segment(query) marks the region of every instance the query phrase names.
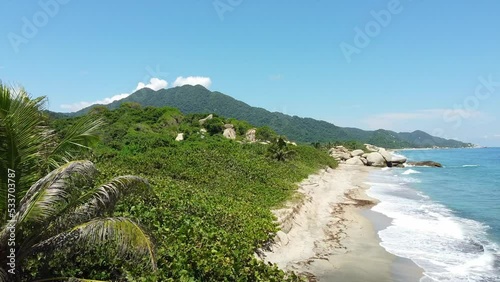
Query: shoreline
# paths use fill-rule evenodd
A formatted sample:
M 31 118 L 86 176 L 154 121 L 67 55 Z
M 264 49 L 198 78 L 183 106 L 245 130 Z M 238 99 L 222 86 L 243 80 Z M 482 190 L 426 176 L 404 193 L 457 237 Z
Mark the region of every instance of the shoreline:
M 365 182 L 373 168 L 361 166 L 341 165 L 336 169 L 322 170 L 318 173 L 310 176 L 299 185 L 298 192 L 302 199 L 289 202 L 285 208 L 273 211 L 277 218 L 281 228 L 276 237 L 270 251 L 263 251 L 264 261 L 277 264 L 281 269 L 298 273 L 307 276 L 312 281 L 419 281 L 423 276 L 423 270 L 411 261 L 388 253 L 380 244 L 380 240 L 377 233 L 380 228 L 390 225 L 390 219 L 369 209 L 376 204 L 377 200 L 368 196 L 365 192 L 369 187 Z

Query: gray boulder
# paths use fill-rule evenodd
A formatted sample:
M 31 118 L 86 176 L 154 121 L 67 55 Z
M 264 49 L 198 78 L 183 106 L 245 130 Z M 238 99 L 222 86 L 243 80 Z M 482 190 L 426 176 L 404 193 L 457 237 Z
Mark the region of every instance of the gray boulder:
M 229 139 L 234 139 L 232 140 L 236 139 L 236 132 L 234 128 L 226 128 L 223 133 L 223 136 Z
M 387 165 L 385 158 L 378 152 L 373 152 L 367 155 L 367 165 L 371 166 L 380 167 L 386 167 Z
M 376 146 L 369 144 L 364 144 L 367 150 L 373 152 L 378 152 L 380 148 Z
M 364 166 L 364 164 L 360 157 L 358 156 L 356 156 L 352 158 L 345 161 L 347 162 L 344 162 L 348 165 L 355 165 Z
M 333 151 L 330 155 L 332 157 L 338 160 L 346 160 L 351 158 L 351 157 L 350 153 L 341 152 L 337 151 Z
M 392 154 L 391 154 L 383 148 L 380 148 L 378 152 L 379 153 L 383 156 L 387 163 L 388 162 L 392 162 Z
M 211 113 L 210 115 L 203 119 L 200 119 L 199 121 L 200 125 L 202 125 L 208 120 L 213 119 L 213 115 Z
M 443 167 L 442 164 L 432 161 L 420 161 L 416 162 L 408 162 L 409 165 L 418 166 L 438 167 Z
M 355 150 L 351 152 L 351 155 L 352 157 L 361 156 L 365 153 L 363 152 L 365 151 L 361 150 L 357 149 L 359 150 Z
M 175 141 L 183 141 L 184 139 L 184 133 L 179 133 L 176 138 Z
M 360 159 L 363 163 L 364 165 L 368 165 L 368 162 L 366 158 L 364 157 L 360 157 Z
M 252 142 L 256 142 L 256 130 L 254 127 L 253 129 L 249 129 L 246 133 L 246 137 L 245 135 L 247 141 Z
M 392 158 L 392 162 L 394 165 L 398 164 L 402 164 L 406 163 L 407 160 L 408 159 L 403 156 L 397 155 L 393 155 Z
M 344 152 L 345 153 L 349 153 L 349 150 L 343 146 L 337 146 L 335 147 L 336 151 Z

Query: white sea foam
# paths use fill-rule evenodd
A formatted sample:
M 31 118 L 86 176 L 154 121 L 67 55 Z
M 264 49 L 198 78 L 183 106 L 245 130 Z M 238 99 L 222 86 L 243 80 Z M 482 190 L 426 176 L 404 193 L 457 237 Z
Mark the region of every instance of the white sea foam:
M 416 174 L 420 174 L 421 172 L 411 169 L 409 169 L 402 173 L 403 175 Z
M 487 239 L 487 226 L 479 222 L 455 216 L 447 207 L 433 201 L 421 192 L 416 192 L 400 180 L 408 177 L 395 176 L 389 172 L 382 172 L 370 182 L 371 187 L 368 191 L 369 195 L 381 201 L 372 209 L 393 219 L 391 226 L 379 232 L 382 246 L 388 251 L 396 255 L 411 259 L 425 270 L 426 277 L 422 281 L 451 281 L 455 282 L 468 281 L 500 281 L 500 275 L 499 270 L 494 268 L 500 255 L 500 247 Z
M 479 167 L 479 165 L 462 165 L 462 167 Z
M 417 178 L 411 177 L 406 176 L 407 174 L 405 176 L 395 175 L 394 176 L 394 180 L 401 184 L 410 183 L 420 183 L 421 181 L 421 180 Z

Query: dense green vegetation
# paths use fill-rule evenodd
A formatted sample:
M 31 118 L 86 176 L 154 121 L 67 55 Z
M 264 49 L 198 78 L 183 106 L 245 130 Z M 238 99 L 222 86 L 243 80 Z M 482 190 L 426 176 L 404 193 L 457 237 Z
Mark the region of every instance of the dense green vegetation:
M 314 142 L 324 143 L 328 142 L 356 140 L 363 143 L 368 143 L 378 146 L 389 148 L 420 147 L 466 147 L 470 145 L 462 142 L 435 137 L 421 131 L 416 131 L 412 133 L 398 133 L 386 130 L 366 131 L 354 128 L 344 128 L 336 126 L 330 123 L 309 118 L 303 118 L 295 116 L 291 116 L 276 112 L 270 112 L 261 108 L 252 107 L 231 97 L 218 92 L 212 92 L 200 85 L 194 86 L 185 85 L 185 86 L 155 91 L 146 88 L 138 91 L 124 99 L 112 103 L 106 106 L 112 109 L 118 108 L 121 103 L 128 102 L 136 102 L 144 106 L 154 106 L 158 107 L 167 106 L 178 108 L 184 113 L 214 113 L 224 116 L 247 121 L 256 126 L 268 126 L 279 134 L 287 136 L 291 140 L 307 143 Z M 80 114 L 88 112 L 91 107 L 75 113 Z
M 87 115 L 95 119 L 102 119 L 105 124 L 100 131 L 101 142 L 97 144 L 92 159 L 101 173 L 98 182 L 116 175 L 134 174 L 148 180 L 154 192 L 143 197 L 129 197 L 116 206 L 113 216 L 130 217 L 145 227 L 155 243 L 158 272 L 145 271 L 142 265 L 128 265 L 123 259 L 107 260 L 87 260 L 89 251 L 73 254 L 70 259 L 64 260 L 65 269 L 61 271 L 50 265 L 48 270 L 64 276 L 74 276 L 98 279 L 122 279 L 141 276 L 141 281 L 299 281 L 295 275 L 286 273 L 255 258 L 258 249 L 267 246 L 277 230 L 271 210 L 283 204 L 295 191 L 297 183 L 320 168 L 337 166 L 335 162 L 325 151 L 309 146 L 284 145 L 278 138 L 277 148 L 282 150 L 277 159 L 272 153 L 274 146 L 228 140 L 221 136 L 221 125 L 231 122 L 239 136 L 253 126 L 245 122 L 217 116 L 202 126 L 212 127 L 203 134 L 198 120 L 207 114 L 196 114 L 182 115 L 177 109 L 148 107 L 142 108 L 136 103 L 125 103 L 112 112 L 104 107 L 96 107 Z M 85 117 L 54 120 L 52 124 L 61 137 L 66 135 L 69 127 Z M 276 133 L 265 127 L 257 129 L 257 138 L 276 138 Z M 174 140 L 178 132 L 184 132 L 186 140 L 179 142 Z M 102 251 L 98 248 L 90 253 L 97 256 Z M 63 262 L 57 256 L 54 261 Z

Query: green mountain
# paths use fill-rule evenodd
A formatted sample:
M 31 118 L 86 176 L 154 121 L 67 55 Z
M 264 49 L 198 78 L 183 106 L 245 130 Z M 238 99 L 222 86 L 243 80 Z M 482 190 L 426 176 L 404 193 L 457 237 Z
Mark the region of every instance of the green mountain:
M 156 91 L 146 88 L 140 90 L 121 100 L 112 103 L 105 106 L 111 109 L 115 109 L 125 102 L 135 102 L 145 106 L 153 106 L 157 107 L 168 106 L 178 108 L 185 114 L 194 113 L 213 113 L 230 118 L 245 120 L 256 126 L 268 126 L 280 134 L 286 135 L 291 140 L 302 142 L 323 142 L 346 141 L 354 140 L 379 146 L 390 148 L 419 147 L 469 147 L 473 145 L 453 140 L 449 140 L 432 136 L 422 131 L 417 131 L 410 133 L 401 133 L 385 130 L 367 131 L 355 128 L 344 128 L 324 121 L 287 115 L 279 112 L 271 112 L 262 108 L 254 107 L 217 91 L 212 92 L 200 85 L 194 86 L 187 85 L 183 86 Z M 82 109 L 72 115 L 78 115 L 85 114 L 97 105 Z

